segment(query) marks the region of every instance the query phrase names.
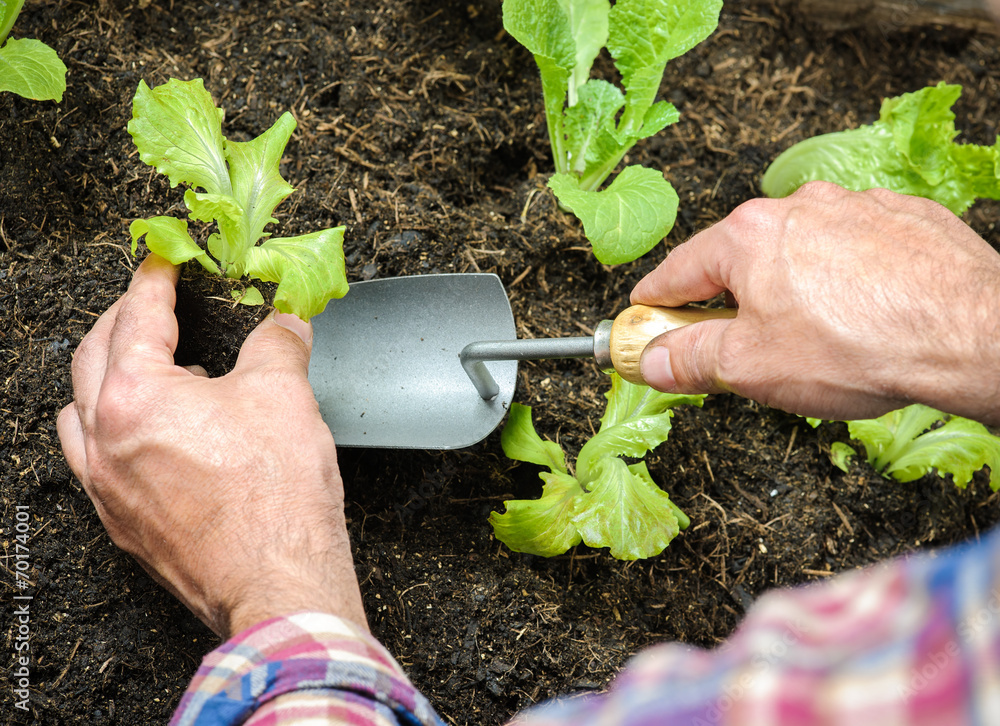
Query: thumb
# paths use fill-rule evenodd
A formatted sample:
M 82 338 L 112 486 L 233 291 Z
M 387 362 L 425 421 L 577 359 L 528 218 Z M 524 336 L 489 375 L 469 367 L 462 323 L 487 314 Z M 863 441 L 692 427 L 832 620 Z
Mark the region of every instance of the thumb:
M 311 324 L 293 315 L 275 312 L 267 316 L 247 338 L 240 351 L 234 372 L 267 365 L 293 369 L 307 376 L 312 343 L 313 331 Z
M 723 333 L 735 320 L 711 320 L 696 323 L 667 332 L 650 341 L 643 352 L 640 362 L 640 370 L 643 378 L 649 386 L 664 392 L 694 394 L 726 392 L 732 390 L 721 380 L 719 364 Z

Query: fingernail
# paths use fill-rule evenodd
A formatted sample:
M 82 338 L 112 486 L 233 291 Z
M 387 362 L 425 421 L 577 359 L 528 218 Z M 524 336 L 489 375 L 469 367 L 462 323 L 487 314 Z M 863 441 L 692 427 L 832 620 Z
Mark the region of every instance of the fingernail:
M 310 323 L 304 321 L 292 314 L 276 312 L 274 315 L 274 322 L 280 326 L 289 330 L 298 336 L 307 344 L 311 344 L 312 338 L 312 327 Z
M 640 371 L 643 378 L 649 386 L 662 391 L 672 391 L 676 385 L 676 381 L 673 375 L 670 363 L 669 350 L 664 346 L 654 346 L 645 350 L 640 360 Z

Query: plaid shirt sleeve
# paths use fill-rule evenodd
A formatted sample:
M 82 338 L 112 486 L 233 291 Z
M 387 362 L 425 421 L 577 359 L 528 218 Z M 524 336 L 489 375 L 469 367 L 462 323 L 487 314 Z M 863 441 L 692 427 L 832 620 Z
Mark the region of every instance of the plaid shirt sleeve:
M 874 722 L 882 726 L 958 726 L 997 723 L 1000 718 L 1000 529 L 980 543 L 897 560 L 803 588 L 773 592 L 762 597 L 727 643 L 712 652 L 670 644 L 651 648 L 634 659 L 605 693 L 569 698 L 529 710 L 515 720 L 515 726 L 835 726 Z M 208 655 L 176 713 L 172 724 L 279 726 L 301 723 L 426 726 L 442 724 L 383 648 L 366 633 L 333 616 L 309 613 L 269 621 L 241 634 Z
M 245 723 L 249 726 L 286 726 L 294 723 L 341 724 L 348 726 L 444 726 L 441 720 L 384 648 L 366 632 L 350 622 L 324 613 L 300 613 L 266 621 L 242 632 L 207 655 L 173 716 L 170 726 L 226 726 Z

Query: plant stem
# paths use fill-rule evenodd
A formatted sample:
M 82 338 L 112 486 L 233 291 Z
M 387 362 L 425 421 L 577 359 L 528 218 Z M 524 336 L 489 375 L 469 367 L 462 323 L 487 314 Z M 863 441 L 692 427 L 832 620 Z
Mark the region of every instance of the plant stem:
M 24 4 L 24 0 L 0 0 L 0 5 L 4 6 L 3 12 L 0 15 L 0 47 L 4 43 L 10 31 Z
M 617 154 L 611 157 L 585 177 L 580 179 L 580 188 L 585 191 L 594 191 L 601 185 L 614 170 L 627 153 L 630 148 L 624 147 Z
M 565 143 L 562 119 L 560 114 L 560 117 L 554 118 L 547 118 L 547 124 L 555 169 L 556 173 L 566 173 L 568 169 L 567 155 L 565 149 Z
M 669 503 L 671 510 L 677 518 L 680 531 L 681 530 L 686 530 L 690 525 L 690 519 L 671 499 Z

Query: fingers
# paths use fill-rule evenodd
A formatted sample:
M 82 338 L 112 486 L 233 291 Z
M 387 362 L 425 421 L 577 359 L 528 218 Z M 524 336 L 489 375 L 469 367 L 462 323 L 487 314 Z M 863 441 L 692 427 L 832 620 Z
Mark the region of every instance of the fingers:
M 167 296 L 170 309 L 170 319 L 176 331 L 176 322 L 173 318 L 172 308 L 174 296 L 173 288 L 178 274 L 177 268 L 156 255 L 151 255 L 139 266 L 127 293 L 112 305 L 98 320 L 81 342 L 74 354 L 72 364 L 72 377 L 77 416 L 85 428 L 88 422 L 107 371 L 113 336 L 117 336 L 121 348 L 123 340 L 118 329 L 121 311 L 132 304 L 128 301 L 134 290 L 140 291 L 144 296 L 148 294 L 150 281 L 155 282 L 163 295 Z M 133 318 L 137 312 L 133 306 L 126 318 Z M 150 322 L 149 326 L 159 326 L 157 322 Z M 161 290 L 165 285 L 170 290 Z
M 305 377 L 308 371 L 312 340 L 312 326 L 293 315 L 278 313 L 272 313 L 248 336 L 242 347 L 233 373 L 267 365 L 289 368 Z
M 712 227 L 673 249 L 659 266 L 636 285 L 631 294 L 632 304 L 672 307 L 682 306 L 690 302 L 707 300 L 726 290 L 726 285 L 718 267 L 719 260 L 713 250 L 718 244 L 719 231 Z
M 134 363 L 142 366 L 144 372 L 149 372 L 151 365 L 173 366 L 173 353 L 177 346 L 178 328 L 174 312 L 176 293 L 175 288 L 180 269 L 157 255 L 149 255 L 137 270 L 128 290 L 118 306 L 115 322 L 108 340 L 108 366 Z
M 77 413 L 91 411 L 96 401 L 99 390 L 106 373 L 108 358 L 108 343 L 122 299 L 119 299 L 102 315 L 80 343 L 74 352 L 71 366 L 74 397 Z
M 736 320 L 710 320 L 676 329 L 658 337 L 648 344 L 641 358 L 640 365 L 641 374 L 646 383 L 657 390 L 674 393 L 698 394 L 727 392 L 733 390 L 729 382 L 723 380 L 720 363 L 723 359 L 723 337 L 728 328 Z
M 57 418 L 57 433 L 67 462 L 78 479 L 83 479 L 83 475 L 86 470 L 86 451 L 84 431 L 75 402 L 71 403 L 61 410 Z
M 61 410 L 57 418 L 57 433 L 67 462 L 94 505 L 103 522 L 105 518 L 105 510 L 103 500 L 95 493 L 93 481 L 88 473 L 88 462 L 86 441 L 87 437 L 75 403 L 70 403 Z
M 774 200 L 752 200 L 743 204 L 725 219 L 675 248 L 659 266 L 637 284 L 631 295 L 631 303 L 672 307 L 706 300 L 729 290 L 739 295 L 733 273 L 747 267 L 753 260 L 758 240 L 773 238 L 781 232 L 781 222 L 774 205 L 782 203 Z

